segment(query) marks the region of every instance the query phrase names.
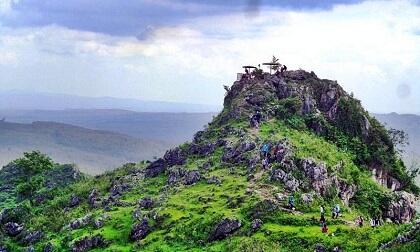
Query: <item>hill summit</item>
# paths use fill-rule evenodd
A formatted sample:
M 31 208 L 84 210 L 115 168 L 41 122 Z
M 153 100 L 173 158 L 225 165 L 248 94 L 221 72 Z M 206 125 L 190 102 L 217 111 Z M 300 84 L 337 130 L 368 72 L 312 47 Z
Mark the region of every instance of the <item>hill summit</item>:
M 410 174 L 399 157 L 391 137 L 382 125 L 365 111 L 358 100 L 344 91 L 335 81 L 320 79 L 314 74 L 301 70 L 279 72 L 275 74 L 264 73 L 258 69 L 252 74 L 246 74 L 227 89 L 223 111 L 202 131 L 196 133 L 192 142 L 167 151 L 163 157 L 151 162 L 128 164 L 121 168 L 103 175 L 71 182 L 65 187 L 52 191 L 44 202 L 25 208 L 29 199 L 16 199 L 15 205 L 3 211 L 1 216 L 0 251 L 16 251 L 27 248 L 43 251 L 218 251 L 367 251 L 405 249 L 413 252 L 419 244 L 419 222 L 415 223 L 415 198 L 419 191 Z M 20 215 L 11 214 L 19 210 Z

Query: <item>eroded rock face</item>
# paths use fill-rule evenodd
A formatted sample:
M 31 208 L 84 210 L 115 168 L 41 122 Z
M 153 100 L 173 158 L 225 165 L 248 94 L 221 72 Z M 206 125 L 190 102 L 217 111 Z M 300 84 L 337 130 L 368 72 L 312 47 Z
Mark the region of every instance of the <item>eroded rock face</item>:
M 89 214 L 81 218 L 71 221 L 69 225 L 69 228 L 73 230 L 79 229 L 88 226 L 90 223 L 91 225 L 92 219 L 93 221 L 92 215 Z
M 177 147 L 166 152 L 163 158 L 166 163 L 166 165 L 170 167 L 176 165 L 184 165 L 187 157 L 187 153 L 181 149 L 182 148 Z
M 168 184 L 174 184 L 182 180 L 182 178 L 186 175 L 187 171 L 185 169 L 179 168 L 173 168 L 169 170 L 168 180 Z
M 263 223 L 261 219 L 254 219 L 251 224 L 251 231 L 255 232 L 259 230 L 261 227 Z
M 82 239 L 75 242 L 74 243 L 72 246 L 72 252 L 83 252 L 91 250 L 91 249 L 100 248 L 106 247 L 108 243 L 106 241 L 103 237 L 103 236 L 99 234 L 91 237 L 85 237 Z
M 221 240 L 225 239 L 228 235 L 232 234 L 236 231 L 241 227 L 241 223 L 239 220 L 231 219 L 223 219 L 215 228 L 209 238 L 210 241 Z
M 166 164 L 164 159 L 161 158 L 151 163 L 145 170 L 145 177 L 155 177 L 165 172 L 166 168 Z
M 134 241 L 138 241 L 146 237 L 147 234 L 149 233 L 150 229 L 149 223 L 147 219 L 143 219 L 140 223 L 135 224 L 132 228 L 130 235 L 130 240 Z
M 287 190 L 292 191 L 296 191 L 299 186 L 300 182 L 292 175 L 293 174 L 287 173 L 281 169 L 272 169 L 271 173 L 270 178 L 272 181 L 278 181 L 284 183 Z
M 54 251 L 54 247 L 51 243 L 47 243 L 49 244 L 45 245 L 44 250 L 43 248 L 43 252 L 53 252 Z
M 227 147 L 222 157 L 222 161 L 224 162 L 236 164 L 242 162 L 240 161 L 244 161 L 243 157 L 242 153 L 243 154 L 254 149 L 255 149 L 256 145 L 254 142 L 245 140 L 240 142 L 234 147 Z
M 196 183 L 201 179 L 201 175 L 199 171 L 198 170 L 188 171 L 185 177 L 184 184 L 187 185 L 191 185 Z
M 146 197 L 142 199 L 139 202 L 139 206 L 144 209 L 151 209 L 153 207 L 154 203 L 154 202 L 150 197 Z
M 318 193 L 322 194 L 323 196 L 325 192 L 329 185 L 328 180 L 328 174 L 326 166 L 324 163 L 317 163 L 312 159 L 302 159 L 300 162 L 300 166 L 302 170 L 303 170 L 305 174 L 310 180 L 310 184 L 313 189 Z
M 393 194 L 393 198 L 385 208 L 385 218 L 390 218 L 393 222 L 402 223 L 406 223 L 411 221 L 415 216 L 416 212 L 415 207 L 416 207 L 415 202 L 415 195 L 402 191 Z
M 191 144 L 188 149 L 188 153 L 191 155 L 206 156 L 211 154 L 215 151 L 216 145 L 211 143 L 208 143 L 204 144 Z
M 22 243 L 28 245 L 33 244 L 37 242 L 42 239 L 43 235 L 44 235 L 42 231 L 39 230 L 35 231 L 26 233 L 22 240 Z
M 97 207 L 98 206 L 97 204 L 99 195 L 97 190 L 96 189 L 92 189 L 92 190 L 89 195 L 88 198 L 88 203 L 93 209 L 93 207 Z
M 24 229 L 23 225 L 18 224 L 18 223 L 13 222 L 9 222 L 5 224 L 3 228 L 6 234 L 10 236 L 14 237 L 20 234 L 23 230 Z
M 346 183 L 346 182 L 340 179 L 336 178 L 334 180 L 335 185 L 338 190 L 338 195 L 345 205 L 348 205 L 350 200 L 355 194 L 357 192 L 357 188 L 356 185 Z
M 379 168 L 376 168 L 372 169 L 372 178 L 379 184 L 393 191 L 395 191 L 401 189 L 401 183 L 397 180 L 388 174 L 384 169 Z
M 76 194 L 72 194 L 69 201 L 69 207 L 75 207 L 79 205 L 80 203 L 80 199 Z

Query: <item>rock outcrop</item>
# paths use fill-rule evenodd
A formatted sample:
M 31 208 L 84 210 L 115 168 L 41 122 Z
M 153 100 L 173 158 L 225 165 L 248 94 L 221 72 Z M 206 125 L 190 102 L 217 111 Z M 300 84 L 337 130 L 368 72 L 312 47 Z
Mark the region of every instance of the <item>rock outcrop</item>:
M 233 219 L 224 219 L 219 223 L 218 223 L 214 230 L 211 234 L 209 238 L 210 241 L 221 240 L 225 238 L 236 231 L 241 227 L 241 223 L 239 220 Z
M 402 223 L 406 223 L 411 221 L 415 217 L 416 211 L 415 198 L 412 194 L 402 191 L 400 192 L 395 192 L 392 196 L 392 198 L 388 205 L 384 207 L 385 211 L 384 212 L 384 218 L 392 220 L 393 222 Z
M 141 240 L 141 239 L 145 238 L 148 233 L 149 233 L 150 229 L 149 223 L 147 219 L 143 219 L 142 221 L 138 223 L 133 226 L 130 235 L 130 240 L 135 241 Z
M 84 252 L 97 248 L 101 248 L 105 247 L 109 244 L 108 243 L 103 237 L 103 236 L 99 234 L 91 237 L 85 237 L 82 239 L 74 242 L 71 249 L 72 252 Z

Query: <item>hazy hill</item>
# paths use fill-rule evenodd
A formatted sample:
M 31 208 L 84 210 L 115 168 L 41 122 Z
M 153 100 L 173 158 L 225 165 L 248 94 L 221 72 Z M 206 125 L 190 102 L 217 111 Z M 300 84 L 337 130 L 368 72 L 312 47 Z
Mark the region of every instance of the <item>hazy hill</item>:
M 31 109 L 52 110 L 75 109 L 123 109 L 144 112 L 218 112 L 221 107 L 213 105 L 194 104 L 170 102 L 150 101 L 146 101 L 134 99 L 117 98 L 109 97 L 88 97 L 72 95 L 49 93 L 36 93 L 16 91 L 10 91 L 6 92 L 0 92 L 0 109 Z
M 31 123 L 35 121 L 52 121 L 74 125 L 92 129 L 105 130 L 124 134 L 139 138 L 146 139 L 160 140 L 172 143 L 176 145 L 192 139 L 193 134 L 197 131 L 202 129 L 204 125 L 211 121 L 215 113 L 145 113 L 113 109 L 101 109 L 43 110 L 8 110 L 0 109 L 0 119 L 5 117 L 6 121 L 24 123 Z
M 64 163 L 75 163 L 79 166 L 81 170 L 90 174 L 94 174 L 112 169 L 128 162 L 137 162 L 144 159 L 151 159 L 155 156 L 160 155 L 170 144 L 160 141 L 144 140 L 121 134 L 105 131 L 93 130 L 65 124 L 50 122 L 35 122 L 31 124 L 25 124 L 4 122 L 0 122 L 0 165 L 4 165 L 17 157 L 21 156 L 24 151 L 39 150 L 49 155 L 59 162 Z
M 409 144 L 406 148 L 406 154 L 410 160 L 414 159 L 420 161 L 420 116 L 413 114 L 404 114 L 391 113 L 387 114 L 374 114 L 375 117 L 380 121 L 386 125 L 384 126 L 389 127 L 397 129 L 402 130 L 408 134 Z

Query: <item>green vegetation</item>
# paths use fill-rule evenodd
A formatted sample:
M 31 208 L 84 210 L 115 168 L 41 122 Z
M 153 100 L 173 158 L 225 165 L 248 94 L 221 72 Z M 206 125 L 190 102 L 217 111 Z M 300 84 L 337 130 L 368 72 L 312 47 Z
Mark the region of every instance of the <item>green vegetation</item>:
M 377 183 L 371 178 L 370 165 L 379 164 L 402 183 L 404 189 L 419 192 L 394 150 L 392 142 L 383 127 L 365 113 L 358 101 L 350 97 L 338 101 L 338 121 L 329 120 L 321 113 L 302 113 L 302 100 L 296 96 L 276 100 L 260 86 L 252 94 L 262 97 L 251 97 L 256 104 L 269 97 L 263 107 L 267 117 L 259 125 L 258 129 L 249 127 L 248 118 L 256 110 L 241 103 L 248 95 L 240 94 L 240 101 L 234 99 L 231 92 L 227 96 L 228 107 L 203 131 L 196 134 L 194 143 L 183 144 L 152 164 L 145 162 L 125 165 L 119 169 L 94 177 L 80 176 L 74 179 L 74 169 L 70 166 L 53 164 L 49 158 L 37 152 L 29 153 L 0 173 L 0 183 L 8 179 L 18 190 L 18 195 L 13 189 L 0 190 L 1 206 L 8 222 L 24 223 L 25 233 L 42 230 L 43 236 L 33 244 L 36 251 L 42 251 L 47 244 L 53 244 L 55 251 L 68 251 L 84 238 L 89 238 L 97 235 L 107 243 L 90 251 L 312 251 L 320 243 L 329 251 L 336 247 L 346 251 L 376 251 L 382 244 L 394 240 L 399 234 L 408 230 L 413 224 L 401 224 L 387 223 L 375 228 L 369 227 L 368 219 L 385 214 L 393 192 Z M 285 145 L 287 159 L 272 161 L 270 169 L 262 169 L 259 147 L 268 142 L 275 144 L 281 143 Z M 0 245 L 11 251 L 26 251 L 30 244 L 22 242 L 24 235 L 13 236 L 0 229 Z M 284 180 L 273 179 L 273 173 L 281 169 L 292 182 L 297 181 L 298 186 L 291 190 Z M 321 233 L 319 207 L 325 205 L 328 228 L 328 233 Z M 227 237 L 214 235 L 225 219 L 233 222 L 222 229 L 233 229 L 225 233 Z M 304 162 L 317 167 L 320 179 L 315 180 L 306 169 Z M 336 219 L 331 219 L 332 207 L 337 204 L 341 205 L 341 216 Z M 287 197 L 294 195 L 296 210 L 288 209 Z M 400 247 L 406 251 L 415 251 L 418 241 Z M 315 184 L 321 180 L 326 192 L 316 191 Z M 363 227 L 358 226 L 356 220 L 361 215 L 366 221 Z M 140 230 L 141 237 L 133 241 L 132 233 Z M 191 183 L 186 183 L 186 178 L 196 177 L 198 170 L 200 176 Z M 148 171 L 156 168 L 151 176 L 146 177 Z M 347 202 L 341 192 L 348 192 Z

